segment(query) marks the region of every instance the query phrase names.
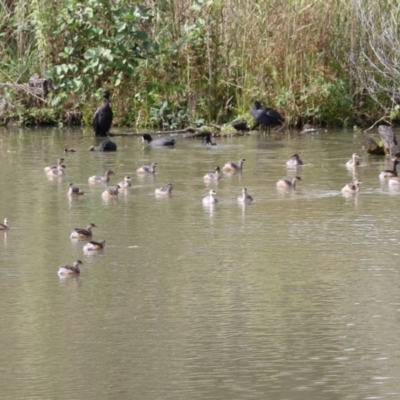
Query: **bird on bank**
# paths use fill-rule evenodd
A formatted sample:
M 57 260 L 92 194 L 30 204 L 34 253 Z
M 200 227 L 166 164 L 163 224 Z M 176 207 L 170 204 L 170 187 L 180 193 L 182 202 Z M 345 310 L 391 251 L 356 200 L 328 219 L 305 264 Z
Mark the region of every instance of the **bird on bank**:
M 213 190 L 210 190 L 209 195 L 203 198 L 202 202 L 204 203 L 202 204 L 215 204 L 219 202 L 217 198 L 216 197 L 215 198 L 216 194 L 215 190 L 211 189 Z
M 211 172 L 204 175 L 203 180 L 209 182 L 214 181 L 218 181 L 220 178 L 220 167 L 218 166 L 216 166 L 214 172 Z
M 2 223 L 0 223 L 0 230 L 6 231 L 4 230 L 9 230 L 8 219 L 9 218 L 4 218 L 4 222 Z
M 150 134 L 143 134 L 142 137 L 143 141 L 147 141 L 150 146 L 155 147 L 174 146 L 176 142 L 172 137 L 163 137 L 155 139 L 152 138 Z
M 91 223 L 85 228 L 87 229 L 81 228 L 74 228 L 70 236 L 71 239 L 83 239 L 92 237 L 92 228 L 97 226 L 93 223 Z
M 72 182 L 71 184 L 70 182 L 68 191 L 67 193 L 69 196 L 82 195 L 85 193 L 79 189 L 80 188 L 74 186 Z
M 169 196 L 171 193 L 173 188 L 173 184 L 172 183 L 168 183 L 168 184 L 159 188 L 155 189 L 155 195 L 158 196 Z
M 283 178 L 277 181 L 276 185 L 278 188 L 282 188 L 295 189 L 297 180 L 298 181 L 301 181 L 301 178 L 298 176 L 296 176 L 291 180 Z
M 155 172 L 156 166 L 157 168 L 157 164 L 158 163 L 154 162 L 149 166 L 150 165 L 145 165 L 137 169 L 137 174 L 143 174 L 141 175 L 148 174 L 154 174 Z
M 342 189 L 342 193 L 350 193 L 354 194 L 359 192 L 360 190 L 360 185 L 362 182 L 358 179 L 357 179 L 353 182 L 347 183 Z
M 379 176 L 380 179 L 390 178 L 397 177 L 398 175 L 397 170 L 397 166 L 399 162 L 399 160 L 395 159 L 393 161 L 393 166 L 391 170 L 390 169 L 382 171 Z
M 83 265 L 83 262 L 80 260 L 76 260 L 73 264 L 72 266 L 68 265 L 63 265 L 59 267 L 58 275 L 61 277 L 63 276 L 72 275 L 76 275 L 80 274 L 80 270 L 79 265 Z
M 255 101 L 252 106 L 250 110 L 256 124 L 252 128 L 252 130 L 261 125 L 264 130 L 280 125 L 284 124 L 285 120 L 277 111 L 271 108 L 262 106 L 259 101 Z
M 296 153 L 291 156 L 291 157 L 286 163 L 287 167 L 295 167 L 303 165 L 303 161 L 302 161 L 297 153 Z
M 359 158 L 359 156 L 355 153 L 353 153 L 351 158 L 350 160 L 346 162 L 346 167 L 349 168 L 353 168 L 360 165 Z
M 105 239 L 98 241 L 91 241 L 86 244 L 83 248 L 83 251 L 96 251 L 104 249 L 105 245 Z
M 238 198 L 237 199 L 239 203 L 246 204 L 251 204 L 253 200 L 253 197 L 247 193 L 247 188 L 243 188 L 242 190 L 242 194 L 238 196 Z
M 104 176 L 97 176 L 97 175 L 89 177 L 88 179 L 88 183 L 108 183 L 110 179 L 110 175 L 116 174 L 113 171 L 109 170 L 107 170 Z
M 227 162 L 223 167 L 223 172 L 230 173 L 234 173 L 239 172 L 243 170 L 243 165 L 245 161 L 243 158 L 239 160 L 238 163 L 231 162 Z
M 110 104 L 110 92 L 107 90 L 103 90 L 103 103 L 99 106 L 94 115 L 92 123 L 93 128 L 96 136 L 107 136 L 111 127 L 113 118 L 113 113 Z

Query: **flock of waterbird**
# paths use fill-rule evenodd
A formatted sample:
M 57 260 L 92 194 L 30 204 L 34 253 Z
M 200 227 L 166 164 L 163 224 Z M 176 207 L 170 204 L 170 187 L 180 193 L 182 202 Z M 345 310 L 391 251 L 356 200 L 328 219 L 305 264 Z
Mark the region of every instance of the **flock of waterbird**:
M 96 136 L 108 136 L 112 122 L 113 114 L 109 101 L 110 93 L 106 89 L 103 93 L 103 103 L 96 111 L 93 118 L 93 128 Z M 253 129 L 257 126 L 267 129 L 283 124 L 285 120 L 278 112 L 270 108 L 262 106 L 260 102 L 255 101 L 250 110 L 255 122 Z M 70 236 L 71 240 L 87 240 L 82 250 L 86 253 L 94 252 L 103 250 L 105 246 L 105 240 L 96 241 L 92 240 L 92 228 L 97 226 L 91 222 L 86 228 L 74 228 Z M 107 187 L 102 193 L 103 199 L 117 199 L 120 191 L 131 187 L 131 180 L 130 176 L 125 176 L 115 187 Z M 150 134 L 145 134 L 141 137 L 151 147 L 173 147 L 176 143 L 175 139 L 169 136 L 153 139 Z M 397 175 L 397 169 L 398 159 L 393 159 L 393 169 L 382 171 L 379 179 L 387 179 L 389 186 L 400 188 L 400 179 Z M 64 158 L 60 157 L 55 165 L 45 166 L 44 171 L 48 178 L 65 176 Z M 82 261 L 77 259 L 72 265 L 63 265 L 59 267 L 58 276 L 63 277 L 79 274 Z M 223 166 L 222 170 L 226 175 L 241 174 L 246 159 L 242 158 L 237 162 L 228 162 Z M 296 175 L 290 180 L 285 178 L 279 179 L 276 183 L 277 189 L 292 190 L 296 189 L 296 183 L 302 179 Z M 359 193 L 361 181 L 356 178 L 354 181 L 346 184 L 342 189 L 343 194 L 351 194 L 355 195 Z M 107 170 L 102 177 L 97 175 L 88 178 L 88 184 L 108 184 L 113 171 Z M 205 183 L 218 182 L 221 178 L 221 169 L 218 165 L 213 172 L 207 173 L 202 177 Z M 152 175 L 156 172 L 157 162 L 139 167 L 136 171 L 138 176 Z M 170 196 L 173 189 L 173 184 L 169 183 L 155 190 L 155 196 L 166 197 Z M 253 197 L 247 192 L 247 188 L 243 188 L 237 200 L 240 204 L 247 205 L 253 203 Z M 298 154 L 294 154 L 286 163 L 287 167 L 296 169 L 303 166 L 303 162 Z M 219 203 L 215 190 L 211 189 L 208 195 L 201 200 L 204 205 L 213 205 Z M 108 139 L 100 144 L 99 151 L 116 151 L 117 147 L 115 143 Z M 347 168 L 354 171 L 360 164 L 358 156 L 355 152 L 346 164 Z M 85 195 L 82 191 L 72 183 L 69 183 L 67 194 L 72 197 Z M 247 121 L 236 121 L 235 130 L 248 130 Z M 2 225 L 0 222 L 0 232 L 10 229 L 7 217 Z M 210 136 L 204 136 L 203 145 L 210 146 L 216 144 L 211 142 Z M 64 153 L 74 152 L 77 150 L 65 148 Z M 95 150 L 92 145 L 89 150 Z

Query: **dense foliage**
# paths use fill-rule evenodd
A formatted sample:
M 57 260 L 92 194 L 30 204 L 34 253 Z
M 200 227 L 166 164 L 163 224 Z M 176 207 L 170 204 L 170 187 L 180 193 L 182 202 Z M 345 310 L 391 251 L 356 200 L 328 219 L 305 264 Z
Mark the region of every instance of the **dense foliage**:
M 397 118 L 400 81 L 398 44 L 400 7 L 395 0 L 354 0 L 350 3 L 343 0 L 265 0 L 147 0 L 143 3 L 133 0 L 63 0 L 6 0 L 0 4 L 0 52 L 0 82 L 23 83 L 35 72 L 52 79 L 54 89 L 51 93 L 46 105 L 59 120 L 71 115 L 83 116 L 83 122 L 88 123 L 101 97 L 101 88 L 109 88 L 113 94 L 112 102 L 118 125 L 150 126 L 161 128 L 176 128 L 201 118 L 218 123 L 226 122 L 239 117 L 248 117 L 249 105 L 256 99 L 278 109 L 292 126 L 307 122 L 335 125 L 369 122 L 382 117 Z M 9 85 L 0 87 L 0 101 L 9 103 L 8 113 L 21 116 L 26 114 L 27 103 Z

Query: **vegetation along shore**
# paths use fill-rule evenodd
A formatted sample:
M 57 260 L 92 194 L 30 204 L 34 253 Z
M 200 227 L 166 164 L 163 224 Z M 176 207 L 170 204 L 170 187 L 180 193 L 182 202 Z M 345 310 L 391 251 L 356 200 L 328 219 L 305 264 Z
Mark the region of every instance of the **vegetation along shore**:
M 140 2 L 129 0 L 93 0 L 82 2 L 76 0 L 6 1 L 0 4 L 1 39 L 0 44 L 0 123 L 41 124 L 89 124 L 105 89 L 110 91 L 114 117 L 114 126 L 170 130 L 186 128 L 192 122 L 206 121 L 221 125 L 242 118 L 250 120 L 250 107 L 256 99 L 277 110 L 285 119 L 287 126 L 296 127 L 307 123 L 328 126 L 366 126 L 379 120 L 394 123 L 399 119 L 400 81 L 400 49 L 397 45 L 400 5 L 395 0 L 317 0 L 267 1 L 237 0 L 147 0 Z

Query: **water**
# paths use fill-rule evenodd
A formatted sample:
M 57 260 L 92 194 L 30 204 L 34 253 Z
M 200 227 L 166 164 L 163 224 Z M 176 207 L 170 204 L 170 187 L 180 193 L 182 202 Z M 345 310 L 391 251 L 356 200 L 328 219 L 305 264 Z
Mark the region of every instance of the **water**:
M 399 231 L 400 192 L 392 191 L 377 176 L 387 165 L 384 158 L 362 156 L 362 135 L 347 131 L 334 131 L 314 136 L 291 134 L 217 139 L 217 146 L 205 150 L 198 141 L 177 137 L 176 149 L 146 149 L 138 138 L 115 138 L 119 151 L 113 154 L 85 151 L 97 140 L 77 130 L 40 129 L 3 129 L 0 133 L 0 220 L 7 216 L 12 229 L 0 235 L 0 293 L 2 307 L 0 353 L 0 398 L 5 399 L 206 399 L 394 399 L 399 397 L 400 318 Z M 112 168 L 111 186 L 130 174 L 133 186 L 114 201 L 106 202 L 100 197 L 105 185 L 89 185 L 86 178 Z M 94 239 L 106 239 L 105 251 L 90 256 L 81 251 L 85 242 L 71 242 L 69 235 L 73 227 L 83 227 L 95 222 Z M 230 160 L 236 161 L 246 158 L 242 175 L 224 176 L 218 185 L 205 185 L 201 176 Z M 363 181 L 360 195 L 344 197 L 339 190 L 353 177 L 344 165 L 355 150 L 363 159 L 356 176 Z M 79 152 L 65 155 L 66 177 L 49 181 L 43 173 L 44 166 L 55 163 L 65 147 L 76 147 Z M 58 266 L 78 259 L 84 261 L 79 278 L 61 279 L 57 276 Z M 275 181 L 298 174 L 302 179 L 294 192 L 277 192 Z M 296 151 L 307 165 L 296 171 L 287 169 L 284 162 Z M 154 189 L 172 181 L 175 187 L 171 198 L 155 199 Z M 155 177 L 137 178 L 136 168 L 157 161 Z M 255 199 L 253 204 L 244 208 L 235 201 L 244 186 Z M 214 187 L 221 204 L 204 208 L 202 198 Z M 86 193 L 71 201 L 66 194 L 70 181 Z

